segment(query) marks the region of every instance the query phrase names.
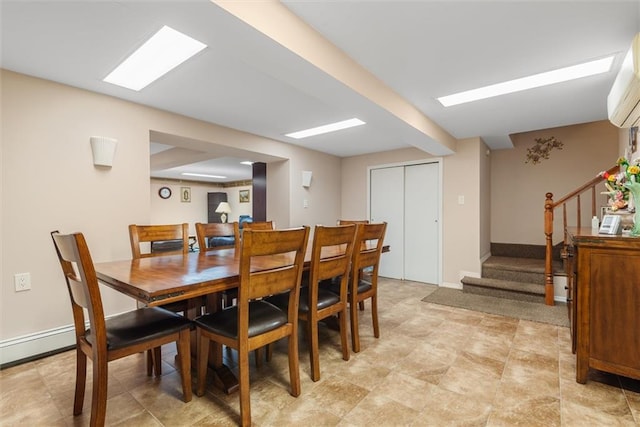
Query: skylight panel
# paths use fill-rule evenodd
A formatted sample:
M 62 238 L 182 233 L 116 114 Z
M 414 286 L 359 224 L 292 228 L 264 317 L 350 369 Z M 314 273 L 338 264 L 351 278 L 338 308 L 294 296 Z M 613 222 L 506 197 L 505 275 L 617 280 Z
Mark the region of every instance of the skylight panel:
M 137 91 L 142 89 L 208 46 L 165 25 L 154 35 L 107 76 L 103 81 Z

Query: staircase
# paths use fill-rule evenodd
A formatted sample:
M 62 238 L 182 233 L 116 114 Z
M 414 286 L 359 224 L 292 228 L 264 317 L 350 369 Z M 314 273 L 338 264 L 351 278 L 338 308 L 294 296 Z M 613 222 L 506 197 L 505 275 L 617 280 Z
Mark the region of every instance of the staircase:
M 483 263 L 482 268 L 481 278 L 466 276 L 462 278 L 463 292 L 531 302 L 545 303 L 545 245 L 532 245 L 492 243 L 491 248 L 492 255 Z M 554 274 L 564 274 L 563 266 L 560 260 L 560 244 L 554 250 L 553 262 Z

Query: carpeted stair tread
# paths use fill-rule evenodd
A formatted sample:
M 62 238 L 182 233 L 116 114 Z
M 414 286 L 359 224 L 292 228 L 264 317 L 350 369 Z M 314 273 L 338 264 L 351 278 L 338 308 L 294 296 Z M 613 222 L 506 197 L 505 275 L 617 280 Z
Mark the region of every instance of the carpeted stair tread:
M 525 293 L 544 296 L 545 292 L 544 285 L 531 283 L 487 278 L 479 278 L 464 276 L 461 281 L 465 285 L 475 286 L 489 288 L 512 291 L 514 292 Z
M 523 271 L 539 273 L 544 273 L 544 265 L 545 261 L 541 259 L 508 257 L 496 256 L 491 256 L 483 263 L 483 267 L 497 268 L 514 271 Z

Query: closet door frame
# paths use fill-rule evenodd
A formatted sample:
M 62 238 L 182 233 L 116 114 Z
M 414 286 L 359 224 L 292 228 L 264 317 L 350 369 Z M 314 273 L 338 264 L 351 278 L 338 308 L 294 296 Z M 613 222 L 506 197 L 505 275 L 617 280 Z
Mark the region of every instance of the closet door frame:
M 438 214 L 438 223 L 437 227 L 438 243 L 437 247 L 438 255 L 438 263 L 437 270 L 438 281 L 437 285 L 440 286 L 442 282 L 443 266 L 442 254 L 443 240 L 442 232 L 443 228 L 443 208 L 442 204 L 443 182 L 443 159 L 438 157 L 424 159 L 376 165 L 367 167 L 367 218 L 372 221 L 371 214 L 371 171 L 375 169 L 379 169 L 397 167 L 402 167 L 423 164 L 437 164 L 439 185 L 438 190 L 438 204 L 437 208 Z M 389 249 L 393 252 L 393 246 Z

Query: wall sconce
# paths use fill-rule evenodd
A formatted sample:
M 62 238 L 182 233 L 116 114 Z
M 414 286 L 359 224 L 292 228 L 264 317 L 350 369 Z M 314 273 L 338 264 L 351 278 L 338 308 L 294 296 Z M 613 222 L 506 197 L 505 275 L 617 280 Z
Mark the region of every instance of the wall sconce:
M 309 189 L 311 181 L 312 177 L 312 171 L 302 171 L 302 186 Z
M 90 139 L 92 149 L 94 165 L 101 166 L 112 167 L 114 157 L 117 143 L 117 140 L 112 138 L 96 136 L 92 136 Z
M 226 223 L 227 221 L 227 214 L 231 212 L 230 206 L 228 202 L 221 202 L 218 206 L 215 211 L 217 213 L 221 213 L 221 214 L 220 218 L 222 223 Z

